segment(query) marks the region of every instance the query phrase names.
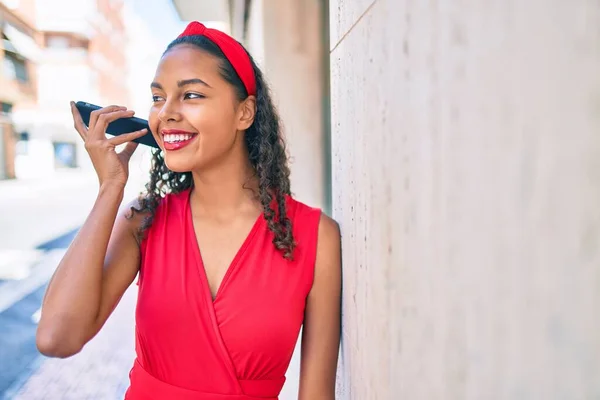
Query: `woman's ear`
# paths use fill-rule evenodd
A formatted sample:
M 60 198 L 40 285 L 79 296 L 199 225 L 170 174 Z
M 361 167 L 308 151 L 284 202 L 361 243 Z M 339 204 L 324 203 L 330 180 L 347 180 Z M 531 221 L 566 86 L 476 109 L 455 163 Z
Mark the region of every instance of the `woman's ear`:
M 238 125 L 237 129 L 241 131 L 248 129 L 252 124 L 254 120 L 256 112 L 256 96 L 249 96 L 240 104 L 239 109 L 239 116 Z

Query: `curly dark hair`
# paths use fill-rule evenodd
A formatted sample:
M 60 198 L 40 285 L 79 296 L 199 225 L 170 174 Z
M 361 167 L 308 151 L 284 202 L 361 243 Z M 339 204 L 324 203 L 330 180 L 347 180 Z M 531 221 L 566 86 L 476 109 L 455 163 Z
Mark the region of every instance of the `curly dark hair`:
M 248 150 L 249 160 L 255 171 L 259 186 L 258 197 L 261 203 L 268 228 L 274 235 L 273 243 L 276 249 L 280 251 L 286 259 L 293 259 L 293 252 L 296 245 L 293 235 L 291 222 L 287 215 L 285 196 L 290 194 L 290 174 L 285 143 L 281 129 L 280 119 L 272 100 L 269 88 L 261 71 L 248 53 L 253 67 L 256 81 L 256 112 L 254 122 L 245 132 L 245 143 Z M 149 181 L 146 185 L 146 192 L 141 193 L 139 199 L 139 208 L 132 208 L 132 211 L 146 214 L 138 233 L 141 241 L 147 229 L 152 225 L 156 210 L 162 198 L 170 193 L 179 193 L 192 187 L 193 181 L 191 172 L 180 173 L 169 170 L 165 163 L 163 152 L 157 148 L 153 153 Z M 194 35 L 178 38 L 170 43 L 165 52 L 166 53 L 174 47 L 183 44 L 190 44 L 220 59 L 220 72 L 222 77 L 233 86 L 240 102 L 248 97 L 247 90 L 231 64 L 217 45 L 205 36 Z

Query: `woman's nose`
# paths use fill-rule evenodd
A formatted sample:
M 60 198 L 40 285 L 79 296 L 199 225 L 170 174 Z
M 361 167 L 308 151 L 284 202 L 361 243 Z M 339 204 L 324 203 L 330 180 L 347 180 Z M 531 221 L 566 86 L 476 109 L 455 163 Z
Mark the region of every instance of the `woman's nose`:
M 163 122 L 166 122 L 171 121 L 171 122 L 180 120 L 181 118 L 179 111 L 175 105 L 170 103 L 165 103 L 158 115 L 160 120 Z

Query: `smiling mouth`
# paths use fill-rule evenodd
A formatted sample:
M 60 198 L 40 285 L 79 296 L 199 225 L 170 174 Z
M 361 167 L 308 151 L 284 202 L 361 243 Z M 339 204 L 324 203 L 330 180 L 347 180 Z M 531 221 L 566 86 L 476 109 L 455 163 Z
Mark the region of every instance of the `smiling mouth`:
M 180 150 L 186 147 L 190 144 L 194 142 L 194 140 L 198 135 L 198 133 L 193 133 L 184 131 L 174 130 L 164 130 L 162 137 L 163 142 L 163 146 L 166 151 L 175 151 Z
M 163 135 L 163 141 L 166 143 L 173 144 L 182 143 L 191 140 L 197 134 L 167 134 Z

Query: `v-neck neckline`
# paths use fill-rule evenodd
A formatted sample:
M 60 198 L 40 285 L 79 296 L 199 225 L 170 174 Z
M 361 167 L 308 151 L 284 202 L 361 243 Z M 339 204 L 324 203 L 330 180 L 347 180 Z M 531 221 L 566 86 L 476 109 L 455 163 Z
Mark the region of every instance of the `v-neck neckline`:
M 187 195 L 187 212 L 186 218 L 189 229 L 191 239 L 194 242 L 192 246 L 195 250 L 199 271 L 203 281 L 208 297 L 213 304 L 222 296 L 222 292 L 224 287 L 227 283 L 229 277 L 235 268 L 239 263 L 246 250 L 252 242 L 253 238 L 264 221 L 264 214 L 262 211 L 255 221 L 252 227 L 231 261 L 221 281 L 218 286 L 214 298 L 212 293 L 210 284 L 202 256 L 199 243 L 194 224 L 193 215 L 191 207 L 191 195 L 192 189 L 189 189 L 189 193 Z

